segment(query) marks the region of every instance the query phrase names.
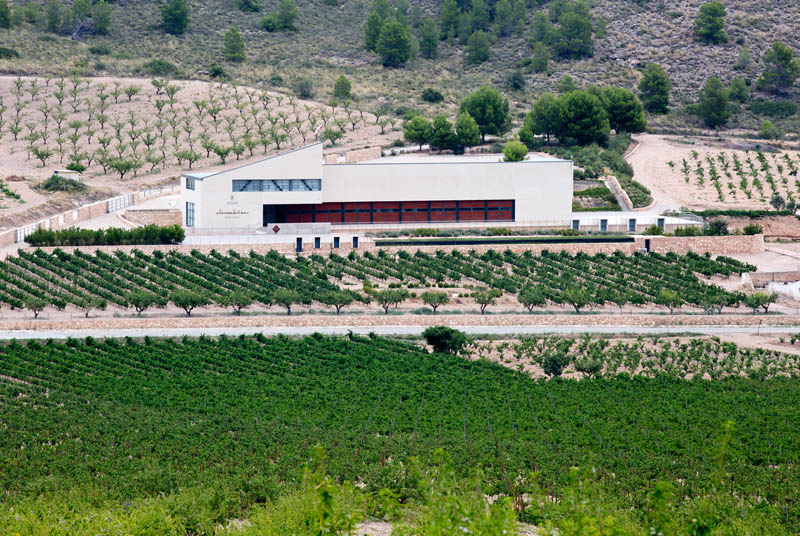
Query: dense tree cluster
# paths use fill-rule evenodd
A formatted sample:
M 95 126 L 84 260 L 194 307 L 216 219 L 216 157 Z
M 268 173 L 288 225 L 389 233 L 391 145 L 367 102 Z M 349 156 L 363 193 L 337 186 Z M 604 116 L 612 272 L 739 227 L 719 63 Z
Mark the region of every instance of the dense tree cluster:
M 558 57 L 571 59 L 593 56 L 594 50 L 592 17 L 587 4 L 582 0 L 557 0 L 549 5 L 548 13 L 541 12 L 536 14 L 533 20 L 531 33 L 529 41 L 532 47 L 539 57 L 539 62 L 541 65 L 543 54 L 542 46 L 551 48 L 554 54 Z
M 611 128 L 618 133 L 631 133 L 642 132 L 646 126 L 642 104 L 633 92 L 624 88 L 599 88 L 593 86 L 584 91 L 573 89 L 565 92 L 557 97 L 548 93 L 544 94 L 537 99 L 526 116 L 519 134 L 519 139 L 531 149 L 540 145 L 543 138 L 548 144 L 553 136 L 566 145 L 588 145 L 594 143 L 603 144 L 607 141 Z
M 391 7 L 386 0 L 375 0 L 365 24 L 365 48 L 380 55 L 383 66 L 388 67 L 398 67 L 403 65 L 415 55 L 418 46 L 410 26 L 407 12 L 409 4 L 403 3 Z M 434 58 L 435 53 L 431 48 L 430 44 L 426 43 L 425 53 Z
M 288 32 L 298 30 L 295 23 L 298 15 L 298 10 L 294 0 L 281 0 L 277 10 L 263 18 L 261 24 L 263 29 L 269 32 L 282 31 Z
M 725 23 L 724 19 L 727 14 L 724 4 L 718 1 L 711 1 L 702 5 L 695 20 L 694 31 L 697 38 L 704 42 L 712 44 L 720 44 L 728 41 L 728 35 L 725 29 Z

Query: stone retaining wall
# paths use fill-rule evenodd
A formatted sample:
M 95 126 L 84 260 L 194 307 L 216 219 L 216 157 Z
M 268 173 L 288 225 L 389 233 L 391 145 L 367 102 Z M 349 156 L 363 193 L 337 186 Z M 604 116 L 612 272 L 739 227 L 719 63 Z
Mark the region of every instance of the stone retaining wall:
M 661 253 L 673 252 L 677 254 L 684 254 L 690 251 L 701 254 L 708 252 L 714 255 L 747 254 L 761 253 L 765 251 L 763 234 L 755 235 L 702 236 L 692 237 L 680 237 L 648 236 L 636 237 L 637 249 L 644 248 L 646 240 L 650 240 L 650 251 Z
M 603 326 L 620 327 L 620 332 L 624 332 L 625 326 L 669 326 L 677 332 L 690 331 L 692 326 L 723 326 L 727 325 L 752 326 L 761 324 L 773 326 L 791 326 L 800 324 L 800 318 L 796 315 L 709 315 L 580 314 L 493 314 L 481 315 L 471 314 L 449 315 L 333 315 L 264 315 L 244 316 L 224 315 L 204 316 L 201 309 L 192 317 L 147 317 L 139 318 L 103 317 L 69 320 L 20 320 L 0 322 L 0 330 L 7 331 L 81 330 L 146 329 L 166 328 L 287 327 L 368 327 L 399 326 L 424 327 L 435 325 L 445 325 L 453 327 L 474 326 Z M 23 331 L 19 338 L 26 337 Z
M 156 225 L 160 226 L 181 225 L 182 221 L 182 215 L 180 210 L 176 209 L 136 209 L 132 210 L 127 210 L 124 215 L 126 220 L 142 225 Z
M 552 252 L 566 251 L 572 254 L 580 252 L 591 254 L 601 253 L 610 254 L 616 251 L 631 254 L 644 248 L 646 240 L 650 240 L 650 250 L 662 254 L 672 251 L 679 254 L 684 254 L 691 251 L 701 254 L 723 255 L 764 252 L 763 235 L 747 236 L 693 237 L 636 236 L 634 242 L 612 243 L 513 244 L 503 245 L 475 245 L 391 246 L 378 248 L 375 243 L 367 238 L 361 238 L 358 251 L 374 251 L 381 248 L 393 253 L 402 250 L 412 253 L 419 251 L 433 253 L 438 250 L 468 252 L 474 250 L 481 253 L 491 250 L 504 251 L 508 249 L 516 253 L 528 251 L 539 253 L 544 250 Z M 263 254 L 273 250 L 286 255 L 296 255 L 294 243 L 280 244 L 273 244 L 160 245 L 116 246 L 93 246 L 61 247 L 62 250 L 70 252 L 77 249 L 88 252 L 98 250 L 109 253 L 118 250 L 128 252 L 137 249 L 146 253 L 151 253 L 156 250 L 165 251 L 175 250 L 185 253 L 195 250 L 205 253 L 215 250 L 223 253 L 232 250 L 244 255 L 252 251 Z M 304 242 L 302 255 L 336 253 L 346 256 L 352 249 L 350 240 L 342 240 L 339 248 L 334 250 L 331 243 L 323 243 L 319 249 L 315 249 L 312 242 Z M 46 251 L 51 251 L 56 248 L 41 248 Z

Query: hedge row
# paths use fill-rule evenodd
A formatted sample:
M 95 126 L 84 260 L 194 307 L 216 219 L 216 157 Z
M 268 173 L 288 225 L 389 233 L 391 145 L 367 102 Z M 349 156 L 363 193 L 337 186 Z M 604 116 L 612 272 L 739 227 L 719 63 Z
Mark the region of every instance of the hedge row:
M 146 226 L 133 229 L 112 228 L 96 230 L 70 228 L 56 231 L 40 228 L 26 237 L 26 242 L 32 246 L 84 246 L 117 245 L 178 244 L 182 242 L 185 236 L 183 228 L 178 225 L 166 226 L 146 225 Z

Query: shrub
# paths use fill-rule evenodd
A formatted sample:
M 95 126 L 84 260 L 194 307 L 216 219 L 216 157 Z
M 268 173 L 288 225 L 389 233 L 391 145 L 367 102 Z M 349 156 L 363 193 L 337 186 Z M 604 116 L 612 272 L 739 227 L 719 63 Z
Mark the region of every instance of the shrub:
M 86 191 L 87 187 L 85 184 L 77 180 L 57 175 L 54 174 L 39 185 L 40 188 L 46 191 L 53 192 L 59 191 L 73 193 Z
M 467 336 L 461 331 L 444 326 L 432 326 L 425 329 L 422 334 L 428 344 L 432 347 L 434 352 L 443 353 L 455 354 L 461 351 L 467 343 Z
M 771 101 L 763 99 L 756 99 L 751 102 L 749 106 L 750 111 L 754 114 L 782 118 L 791 117 L 797 113 L 797 103 L 787 100 L 779 100 Z
M 172 63 L 168 61 L 160 59 L 153 59 L 146 62 L 142 65 L 142 71 L 153 76 L 170 77 L 176 77 L 180 75 L 180 69 Z
M 166 226 L 147 225 L 143 227 L 132 229 L 111 228 L 95 230 L 71 228 L 55 231 L 40 228 L 26 237 L 26 242 L 32 246 L 76 246 L 119 245 L 170 244 L 177 244 L 182 242 L 185 236 L 183 228 L 178 225 Z
M 703 230 L 703 234 L 711 236 L 717 236 L 728 235 L 729 233 L 727 222 L 721 218 L 716 218 L 709 221 L 704 225 Z
M 663 233 L 663 229 L 657 225 L 651 225 L 646 228 L 644 232 L 645 235 L 662 235 Z
M 504 157 L 504 161 L 509 162 L 518 162 L 523 161 L 527 157 L 528 149 L 524 144 L 518 141 L 510 141 L 505 146 L 503 150 Z
M 422 91 L 421 96 L 422 100 L 429 103 L 434 103 L 443 102 L 444 98 L 443 94 L 439 91 L 435 89 L 431 88 L 426 88 Z
M 282 86 L 286 83 L 285 82 L 282 76 L 278 74 L 277 74 L 270 76 L 270 85 L 274 86 L 275 87 Z
M 293 85 L 293 90 L 300 98 L 307 99 L 313 98 L 314 94 L 313 82 L 308 78 L 300 78 L 295 81 Z
M 240 10 L 246 12 L 259 12 L 261 9 L 261 7 L 256 0 L 238 0 L 237 4 Z
M 14 59 L 19 57 L 18 51 L 12 48 L 4 47 L 0 47 L 0 59 Z
M 89 47 L 88 50 L 90 54 L 101 56 L 108 55 L 112 53 L 111 49 L 108 45 L 102 44 L 97 44 Z
M 676 236 L 696 236 L 699 234 L 697 226 L 688 226 L 686 227 L 680 227 L 675 229 L 673 234 Z
M 763 233 L 763 227 L 759 224 L 755 223 L 751 223 L 743 227 L 743 230 L 742 230 L 745 235 L 754 235 Z
M 418 228 L 413 230 L 414 236 L 421 237 L 431 237 L 436 236 L 437 230 L 432 228 Z

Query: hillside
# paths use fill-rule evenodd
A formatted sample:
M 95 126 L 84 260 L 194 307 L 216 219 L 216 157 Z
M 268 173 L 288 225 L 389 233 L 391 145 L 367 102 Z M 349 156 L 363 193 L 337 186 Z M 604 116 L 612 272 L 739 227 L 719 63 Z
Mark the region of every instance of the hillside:
M 524 31 L 498 40 L 492 45 L 489 62 L 470 66 L 464 64 L 464 47 L 443 40 L 439 47 L 439 58 L 431 61 L 417 56 L 401 69 L 381 68 L 376 55 L 365 50 L 363 26 L 371 5 L 367 0 L 347 0 L 337 6 L 326 0 L 315 0 L 299 3 L 298 32 L 267 32 L 261 29 L 261 18 L 276 8 L 277 0 L 261 0 L 261 13 L 242 12 L 234 2 L 190 1 L 191 20 L 185 35 L 174 37 L 161 30 L 159 4 L 150 0 L 131 0 L 114 3 L 109 36 L 84 36 L 81 41 L 44 32 L 40 27 L 25 23 L 0 36 L 0 44 L 18 50 L 21 58 L 0 60 L 0 71 L 7 73 L 58 73 L 75 68 L 90 76 L 143 74 L 142 65 L 147 59 L 162 58 L 178 65 L 188 78 L 218 62 L 237 83 L 291 87 L 301 76 L 311 79 L 320 98 L 330 98 L 334 79 L 344 72 L 352 79 L 354 93 L 375 108 L 382 103 L 400 104 L 415 103 L 422 87 L 431 86 L 441 89 L 451 103 L 484 82 L 506 88 L 508 76 L 517 63 L 531 56 L 527 41 L 534 13 L 549 6 L 528 7 Z M 728 11 L 726 26 L 731 40 L 719 46 L 704 45 L 693 39 L 692 26 L 702 0 L 683 1 L 667 5 L 662 1 L 596 0 L 590 9 L 595 23 L 606 21 L 605 35 L 596 34 L 593 58 L 570 61 L 550 61 L 550 74 L 525 73 L 526 90 L 513 93 L 513 100 L 524 104 L 544 90 L 553 90 L 561 76 L 568 73 L 579 83 L 635 85 L 639 75 L 637 68 L 650 61 L 662 64 L 673 80 L 675 100 L 681 103 L 691 102 L 707 77 L 714 75 L 727 82 L 735 72 L 733 67 L 743 46 L 749 49 L 754 62 L 743 75 L 753 80 L 761 70 L 759 59 L 772 42 L 779 39 L 796 49 L 800 42 L 790 23 L 800 15 L 800 4 L 774 1 L 754 2 L 735 0 L 725 2 Z M 248 60 L 242 64 L 224 63 L 221 53 L 223 33 L 234 24 L 240 29 L 246 46 Z M 411 0 L 412 11 L 416 5 L 439 21 L 440 2 Z M 90 47 L 106 44 L 110 55 L 91 54 Z

